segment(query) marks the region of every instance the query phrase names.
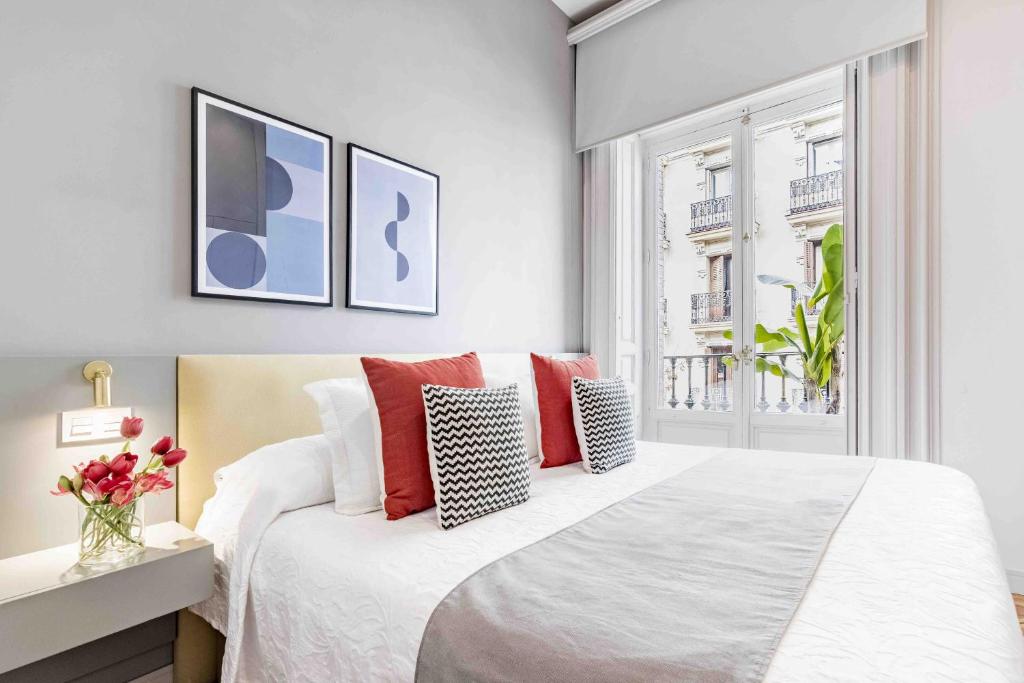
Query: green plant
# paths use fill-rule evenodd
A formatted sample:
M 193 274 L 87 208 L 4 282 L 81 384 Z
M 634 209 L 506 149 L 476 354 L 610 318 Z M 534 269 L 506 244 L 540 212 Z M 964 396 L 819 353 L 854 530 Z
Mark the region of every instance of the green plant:
M 841 357 L 841 344 L 845 331 L 843 225 L 834 223 L 825 233 L 822 243 L 822 272 L 813 289 L 805 283 L 770 275 L 759 275 L 758 280 L 765 284 L 777 285 L 796 291 L 799 295 L 793 311 L 796 331 L 784 326 L 772 331 L 760 323 L 755 324 L 755 342 L 760 348 L 760 352 L 770 353 L 793 349 L 799 354 L 802 376 L 780 362 L 759 356 L 755 357 L 755 372 L 768 372 L 778 377 L 788 377 L 802 383 L 808 395 L 808 400 L 821 403 L 821 390 L 832 383 L 828 413 L 838 413 L 840 405 L 839 384 L 838 380 L 842 370 Z M 822 303 L 812 337 L 807 321 L 809 312 L 818 305 Z M 730 330 L 725 335 L 727 339 L 733 338 Z

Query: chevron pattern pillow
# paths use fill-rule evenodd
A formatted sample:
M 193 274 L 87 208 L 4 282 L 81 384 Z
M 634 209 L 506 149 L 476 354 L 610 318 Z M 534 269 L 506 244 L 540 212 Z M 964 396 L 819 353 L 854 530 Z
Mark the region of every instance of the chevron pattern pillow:
M 588 379 L 576 376 L 572 378 L 572 405 L 575 428 L 585 470 L 591 473 L 600 474 L 633 460 L 636 453 L 633 412 L 630 398 L 622 378 L 608 379 Z
M 483 515 L 522 503 L 528 499 L 531 481 L 517 384 L 488 389 L 458 388 L 424 384 L 422 390 L 427 421 L 429 459 L 439 525 L 444 529 L 449 529 Z

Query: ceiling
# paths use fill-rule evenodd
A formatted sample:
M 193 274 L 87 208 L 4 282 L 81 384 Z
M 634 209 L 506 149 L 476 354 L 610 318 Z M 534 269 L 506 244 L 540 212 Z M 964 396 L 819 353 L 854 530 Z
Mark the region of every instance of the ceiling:
M 571 20 L 574 24 L 584 20 L 613 5 L 616 4 L 616 0 L 552 0 Z

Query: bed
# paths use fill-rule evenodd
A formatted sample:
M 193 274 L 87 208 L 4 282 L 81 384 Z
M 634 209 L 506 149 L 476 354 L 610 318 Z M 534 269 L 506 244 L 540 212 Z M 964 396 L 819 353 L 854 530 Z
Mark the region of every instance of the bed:
M 601 476 L 583 476 L 578 465 L 535 471 L 530 501 L 442 533 L 429 510 L 389 524 L 379 513 L 344 518 L 327 503 L 284 512 L 268 523 L 249 566 L 243 636 L 228 647 L 241 680 L 323 681 L 330 680 L 413 681 L 423 633 L 434 610 L 450 591 L 481 568 L 655 484 L 676 477 L 721 455 L 723 450 L 641 442 L 636 462 Z M 970 478 L 950 468 L 905 461 L 877 461 L 836 530 L 764 674 L 765 681 L 878 680 L 1024 681 L 1021 640 L 1001 564 L 980 499 Z M 356 373 L 356 356 L 194 356 L 179 359 L 179 439 L 194 453 L 180 473 L 179 517 L 192 526 L 213 490 L 213 471 L 264 444 L 320 431 L 314 410 L 300 391 L 304 382 Z M 183 613 L 176 653 L 176 672 L 181 680 L 209 680 L 215 675 L 221 638 L 193 613 Z M 217 599 L 196 608 L 204 619 L 224 629 L 229 600 L 224 587 Z M 484 363 L 521 376 L 526 358 L 512 354 L 480 357 Z M 751 609 L 757 609 L 757 589 L 751 587 Z M 782 454 L 754 452 L 759 458 L 781 458 Z

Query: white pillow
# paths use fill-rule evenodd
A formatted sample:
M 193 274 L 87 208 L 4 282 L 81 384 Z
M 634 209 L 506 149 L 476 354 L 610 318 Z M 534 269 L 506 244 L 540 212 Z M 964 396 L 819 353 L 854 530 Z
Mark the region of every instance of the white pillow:
M 505 375 L 493 375 L 485 372 L 484 376 L 486 388 L 497 388 L 514 384 L 518 384 L 519 399 L 524 428 L 524 435 L 528 456 L 531 460 L 539 458 L 538 424 L 537 420 L 536 397 L 531 380 L 530 386 L 525 386 L 521 380 Z
M 364 382 L 361 378 L 341 378 L 319 381 L 307 385 L 303 388 L 317 403 L 323 429 L 331 448 L 336 512 L 347 515 L 358 515 L 381 509 L 381 491 L 370 406 Z

